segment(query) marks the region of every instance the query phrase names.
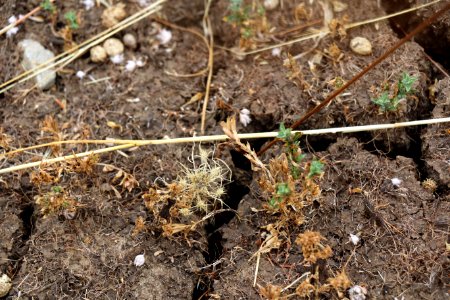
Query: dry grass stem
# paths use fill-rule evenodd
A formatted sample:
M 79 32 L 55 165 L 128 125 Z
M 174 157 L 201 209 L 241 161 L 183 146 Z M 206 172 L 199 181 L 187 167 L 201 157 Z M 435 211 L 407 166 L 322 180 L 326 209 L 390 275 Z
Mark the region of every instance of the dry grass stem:
M 29 150 L 44 147 L 65 144 L 120 144 L 115 146 L 58 157 L 19 165 L 7 168 L 0 169 L 0 174 L 2 174 L 25 169 L 38 166 L 44 163 L 53 163 L 78 158 L 85 157 L 94 154 L 100 154 L 135 147 L 150 145 L 189 143 L 212 142 L 224 141 L 230 138 L 226 135 L 214 135 L 210 136 L 206 136 L 153 140 L 119 140 L 115 139 L 107 140 L 78 140 L 58 141 L 19 149 L 9 152 L 0 155 L 0 159 L 4 159 L 10 155 Z M 293 134 L 299 133 L 303 135 L 314 135 L 334 133 L 347 133 L 390 129 L 413 126 L 434 124 L 450 122 L 450 117 L 442 118 L 387 124 L 369 125 L 349 127 L 332 128 L 298 131 L 292 131 Z M 257 133 L 237 134 L 240 139 L 276 138 L 279 132 L 261 132 Z

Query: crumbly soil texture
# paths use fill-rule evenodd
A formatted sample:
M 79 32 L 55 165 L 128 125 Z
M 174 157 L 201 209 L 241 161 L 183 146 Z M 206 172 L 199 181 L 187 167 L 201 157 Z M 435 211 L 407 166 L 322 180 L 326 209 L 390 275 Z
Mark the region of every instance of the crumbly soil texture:
M 162 197 L 169 185 L 187 174 L 199 145 L 190 144 L 158 145 L 123 149 L 82 160 L 46 165 L 0 175 L 0 273 L 11 277 L 12 287 L 3 299 L 286 299 L 309 299 L 449 299 L 450 126 L 446 123 L 360 133 L 301 136 L 300 145 L 308 160 L 316 157 L 325 165 L 318 181 L 320 195 L 301 212 L 304 222 L 283 227 L 276 244 L 267 246 L 272 224 L 282 217 L 267 210 L 268 199 L 259 184 L 260 172 L 231 144 L 201 144 L 229 167 L 231 181 L 224 180 L 223 193 L 214 205 L 220 212 L 198 223 L 193 230 L 169 233 L 164 229 L 176 199 L 168 197 L 158 216 L 145 203 L 151 189 Z M 54 87 L 43 92 L 33 87 L 33 80 L 22 82 L 0 96 L 0 150 L 4 152 L 57 140 L 106 139 L 162 139 L 200 135 L 203 96 L 208 83 L 208 50 L 202 38 L 205 1 L 168 1 L 158 14 L 146 18 L 114 35 L 120 39 L 128 32 L 136 37 L 137 48 L 125 48 L 123 64 L 93 63 L 87 53 L 58 71 Z M 214 38 L 214 60 L 204 135 L 223 134 L 220 122 L 236 114 L 239 133 L 277 131 L 280 123 L 291 124 L 319 103 L 342 82 L 349 80 L 408 32 L 444 5 L 438 4 L 401 16 L 339 32 L 339 24 L 376 18 L 430 1 L 423 0 L 369 1 L 341 0 L 347 8 L 333 10 L 332 1 L 281 1 L 275 9 L 248 15 L 250 19 L 265 16 L 267 28 L 261 31 L 256 21 L 247 29 L 230 24 L 230 1 L 211 1 L 209 17 Z M 450 116 L 450 12 L 400 48 L 301 126 L 301 130 L 389 123 Z M 26 38 L 34 39 L 58 55 L 68 44 L 58 34 L 65 26 L 64 14 L 72 10 L 78 13 L 80 26 L 72 32 L 72 41 L 78 44 L 105 30 L 101 18 L 105 5 L 86 10 L 80 0 L 55 1 L 58 14 L 53 21 L 42 11 L 24 23 L 13 37 L 0 36 L 1 83 L 22 73 L 22 54 L 17 43 Z M 102 145 L 70 144 L 36 149 L 1 158 L 1 168 L 106 147 Z M 412 93 L 392 111 L 382 111 L 372 101 L 386 88 L 391 91 L 404 72 L 416 78 Z M 338 24 L 334 34 L 244 56 L 229 51 L 247 46 L 247 51 L 286 42 L 323 27 L 324 16 L 331 11 Z M 331 246 L 332 256 L 311 263 L 295 239 L 307 230 L 322 234 L 321 246 Z M 26 14 L 42 2 L 34 0 L 3 0 L 0 5 L 0 23 L 3 28 L 12 15 Z M 359 35 L 371 41 L 372 55 L 354 54 L 349 41 Z M 279 143 L 259 158 L 266 165 L 283 151 Z M 123 1 L 128 15 L 137 12 L 146 1 Z M 343 272 L 351 283 L 321 289 Z M 139 59 L 144 63 L 131 72 L 124 67 L 128 60 Z M 172 37 L 166 44 L 157 38 L 163 28 L 171 31 Z M 269 140 L 252 140 L 250 146 L 257 151 Z M 250 123 L 238 121 L 243 109 L 249 110 Z M 249 9 L 268 1 L 242 1 Z M 134 265 L 135 256 L 143 254 L 146 262 L 141 266 Z M 348 288 L 359 285 L 361 293 L 357 297 Z M 46 208 L 61 200 L 54 212 Z M 76 76 L 78 70 L 87 73 L 83 79 Z M 180 217 L 176 223 L 190 225 Z M 195 74 L 186 78 L 176 74 Z

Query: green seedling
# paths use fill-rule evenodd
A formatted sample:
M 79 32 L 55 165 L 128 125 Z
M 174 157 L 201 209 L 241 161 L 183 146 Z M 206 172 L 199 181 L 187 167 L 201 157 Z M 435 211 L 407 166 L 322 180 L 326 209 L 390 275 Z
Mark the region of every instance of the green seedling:
M 41 2 L 40 7 L 46 11 L 47 11 L 53 14 L 56 10 L 56 8 L 53 3 L 49 0 L 45 0 Z
M 397 84 L 396 90 L 392 97 L 389 92 L 389 90 L 385 91 L 377 98 L 371 101 L 378 106 L 382 111 L 393 111 L 397 110 L 400 100 L 405 99 L 412 95 L 414 91 L 413 91 L 412 87 L 417 78 L 406 73 L 403 73 Z
M 68 26 L 72 29 L 75 30 L 79 28 L 78 19 L 78 18 L 75 12 L 73 11 L 68 11 L 64 16 L 65 20 L 68 22 Z
M 269 204 L 272 208 L 276 208 L 283 200 L 286 197 L 290 195 L 291 191 L 287 183 L 281 183 L 277 185 L 276 190 L 276 195 L 271 198 L 269 202 Z
M 230 24 L 235 28 L 238 28 L 240 32 L 240 48 L 247 48 L 254 44 L 253 43 L 252 38 L 255 37 L 256 33 L 262 32 L 266 32 L 268 28 L 267 22 L 265 16 L 265 11 L 264 7 L 260 5 L 254 6 L 249 5 L 245 5 L 243 0 L 230 0 L 230 3 L 228 9 L 229 14 L 223 18 L 224 21 Z
M 311 162 L 308 175 L 308 178 L 311 178 L 315 176 L 319 176 L 324 173 L 323 172 L 324 164 L 318 160 L 315 159 Z
M 250 9 L 249 7 L 243 5 L 243 0 L 230 0 L 230 3 L 229 8 L 230 14 L 229 15 L 224 17 L 224 20 L 229 23 L 237 27 L 241 26 L 245 21 L 249 19 Z

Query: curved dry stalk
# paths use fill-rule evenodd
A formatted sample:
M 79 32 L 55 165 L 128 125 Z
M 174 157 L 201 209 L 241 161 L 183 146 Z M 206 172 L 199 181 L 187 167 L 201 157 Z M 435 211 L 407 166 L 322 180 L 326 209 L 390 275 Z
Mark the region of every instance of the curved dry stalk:
M 205 136 L 178 138 L 171 139 L 149 140 L 81 140 L 59 141 L 15 150 L 1 155 L 0 158 L 4 158 L 13 153 L 19 153 L 31 149 L 35 149 L 49 146 L 65 144 L 103 144 L 112 143 L 120 145 L 79 153 L 23 164 L 2 169 L 0 169 L 0 174 L 2 174 L 38 166 L 42 164 L 49 164 L 66 160 L 85 157 L 95 154 L 100 154 L 129 148 L 150 145 L 176 144 L 183 143 L 191 143 L 212 142 L 225 141 L 229 139 L 227 135 L 214 135 L 210 136 Z M 445 123 L 450 122 L 450 117 L 444 118 L 432 119 L 404 122 L 389 124 L 366 125 L 360 126 L 317 129 L 301 131 L 292 131 L 293 134 L 298 133 L 302 135 L 316 135 L 334 133 L 349 133 L 365 131 L 370 131 L 392 129 L 404 127 Z M 240 139 L 276 138 L 278 134 L 278 132 L 262 132 L 258 133 L 237 134 Z
M 206 112 L 210 94 L 210 90 L 212 79 L 213 72 L 214 54 L 214 40 L 213 35 L 212 28 L 209 17 L 209 10 L 212 0 L 208 0 L 205 3 L 205 11 L 203 20 L 204 26 L 205 35 L 209 35 L 209 47 L 208 70 L 208 75 L 207 80 L 204 100 L 202 109 L 201 122 L 201 134 L 204 134 L 206 121 Z
M 40 65 L 30 70 L 24 72 L 0 85 L 0 94 L 4 93 L 19 83 L 24 82 L 51 68 L 62 64 L 65 66 L 94 46 L 97 45 L 113 35 L 158 11 L 162 8 L 159 6 L 168 0 L 159 0 L 110 28 L 74 47 L 60 54 Z
M 240 56 L 244 56 L 254 54 L 281 47 L 316 38 L 323 37 L 329 34 L 331 30 L 325 29 L 327 30 L 321 30 L 315 33 L 303 35 L 295 39 L 273 45 L 250 51 L 246 52 L 237 51 L 232 49 L 226 48 L 222 48 L 228 51 Z M 443 0 L 436 0 L 429 3 L 424 4 L 384 16 L 366 20 L 344 25 L 344 29 L 350 29 L 364 25 L 374 23 L 391 18 L 417 10 L 429 6 L 433 5 L 442 1 Z

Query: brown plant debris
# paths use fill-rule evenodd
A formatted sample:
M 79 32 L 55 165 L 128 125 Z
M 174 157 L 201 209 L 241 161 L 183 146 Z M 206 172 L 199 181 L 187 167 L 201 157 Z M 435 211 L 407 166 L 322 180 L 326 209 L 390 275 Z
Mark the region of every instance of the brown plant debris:
M 318 232 L 312 231 L 307 231 L 297 236 L 296 243 L 301 246 L 304 259 L 304 261 L 310 263 L 314 264 L 320 259 L 326 259 L 332 256 L 332 250 L 330 246 L 321 244 L 323 240 L 327 240 Z

